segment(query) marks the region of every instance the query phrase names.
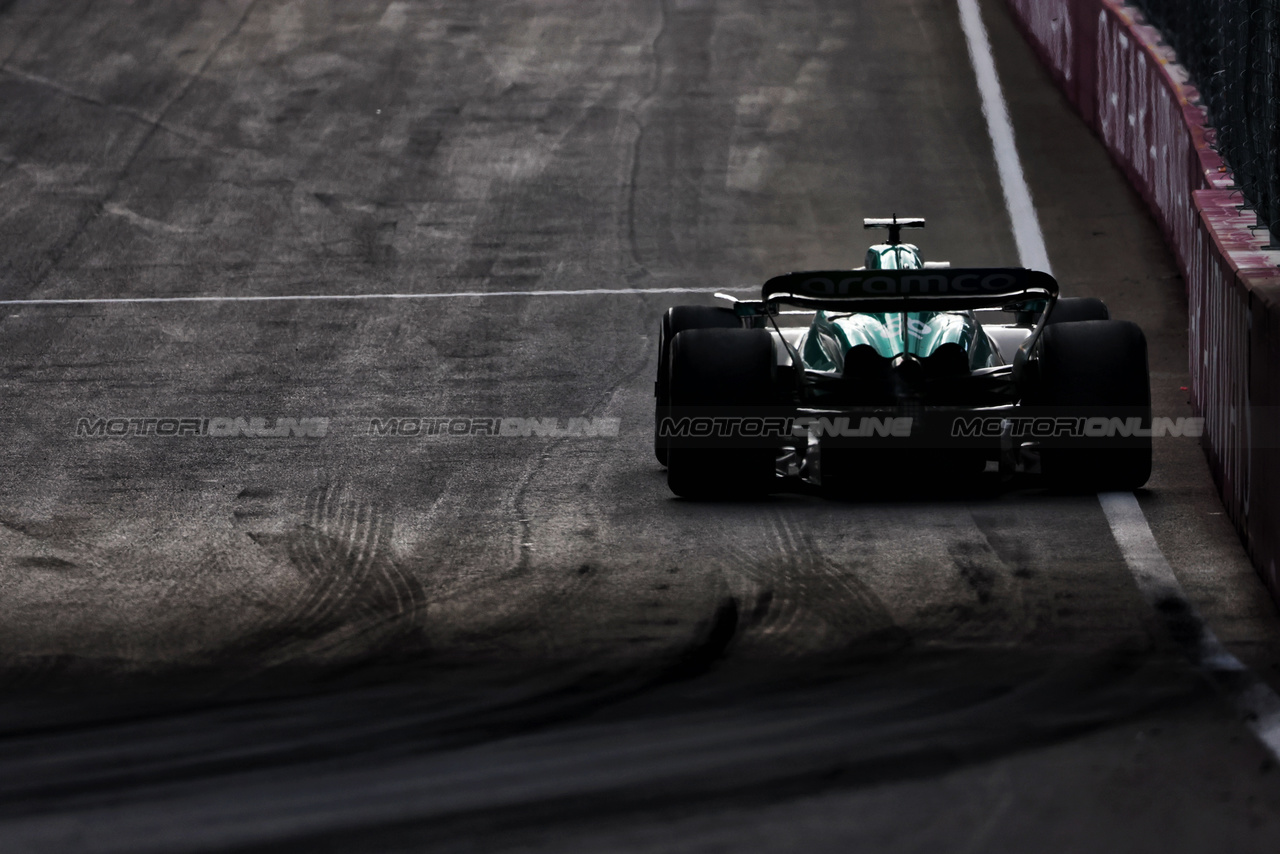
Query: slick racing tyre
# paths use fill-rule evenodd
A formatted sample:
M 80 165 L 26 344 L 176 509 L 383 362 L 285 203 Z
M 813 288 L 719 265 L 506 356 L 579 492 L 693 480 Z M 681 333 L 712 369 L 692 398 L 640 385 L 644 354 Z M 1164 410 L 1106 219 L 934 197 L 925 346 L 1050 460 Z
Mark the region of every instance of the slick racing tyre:
M 1078 298 L 1059 298 L 1047 320 L 1047 324 L 1055 324 L 1071 322 L 1094 320 L 1110 320 L 1109 311 L 1104 302 L 1098 298 L 1080 297 Z
M 1045 442 L 1040 452 L 1042 474 L 1050 487 L 1071 491 L 1131 490 L 1141 487 L 1150 477 L 1152 461 L 1150 384 L 1145 336 L 1135 323 L 1115 320 L 1084 320 L 1047 326 L 1042 333 L 1039 380 L 1035 401 L 1047 413 L 1085 420 L 1089 427 L 1084 436 L 1069 443 Z M 1139 424 L 1146 434 L 1131 429 Z
M 667 464 L 667 446 L 657 434 L 657 429 L 669 408 L 669 390 L 670 346 L 676 335 L 683 331 L 697 329 L 732 329 L 741 328 L 741 322 L 731 308 L 716 306 L 678 306 L 667 309 L 662 319 L 658 350 L 658 366 L 655 387 L 656 404 L 655 417 L 655 455 L 662 466 Z
M 731 329 L 698 329 L 683 331 L 674 336 L 670 349 L 669 398 L 672 422 L 688 417 L 737 415 L 758 416 L 776 401 L 776 355 L 773 337 L 765 330 Z M 747 440 L 735 436 L 731 440 L 696 443 L 673 439 L 667 449 L 668 485 L 675 494 L 688 498 L 738 498 L 763 496 L 775 488 L 778 439 Z

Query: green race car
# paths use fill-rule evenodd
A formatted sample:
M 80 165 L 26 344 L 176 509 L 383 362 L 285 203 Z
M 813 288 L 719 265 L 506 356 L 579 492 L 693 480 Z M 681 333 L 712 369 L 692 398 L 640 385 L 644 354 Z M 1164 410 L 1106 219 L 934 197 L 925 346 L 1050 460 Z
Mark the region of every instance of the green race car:
M 1145 337 L 1134 323 L 1111 319 L 1103 302 L 1090 298 L 1061 299 L 1057 282 L 1047 273 L 1017 268 L 959 268 L 923 262 L 917 246 L 900 241 L 901 229 L 924 227 L 922 218 L 866 219 L 865 227 L 888 229 L 888 241 L 868 248 L 865 266 L 855 270 L 790 273 L 766 281 L 760 300 L 730 300 L 729 306 L 676 306 L 664 313 L 659 341 L 655 450 L 675 494 L 688 497 L 742 497 L 805 485 L 854 494 L 874 494 L 886 485 L 940 479 L 951 484 L 991 473 L 1040 475 L 1047 486 L 1070 489 L 1134 489 L 1146 482 L 1151 470 L 1151 408 Z

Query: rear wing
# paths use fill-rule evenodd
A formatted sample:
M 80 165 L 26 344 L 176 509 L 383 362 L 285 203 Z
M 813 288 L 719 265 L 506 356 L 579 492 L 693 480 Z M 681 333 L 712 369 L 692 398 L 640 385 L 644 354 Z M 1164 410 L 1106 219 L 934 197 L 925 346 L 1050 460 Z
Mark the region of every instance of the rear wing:
M 864 218 L 864 229 L 887 229 L 889 233 L 888 242 L 893 245 L 900 244 L 900 233 L 903 228 L 914 229 L 924 228 L 926 223 L 925 219 L 921 217 L 908 217 L 898 218 L 895 213 L 891 218 Z
M 1059 291 L 1057 281 L 1048 273 L 1020 268 L 948 268 L 915 270 L 860 270 L 799 272 L 776 276 L 765 283 L 762 290 L 762 301 L 771 306 L 786 303 L 808 308 L 860 312 L 958 310 L 1004 306 L 1011 303 L 1039 300 L 1056 301 Z

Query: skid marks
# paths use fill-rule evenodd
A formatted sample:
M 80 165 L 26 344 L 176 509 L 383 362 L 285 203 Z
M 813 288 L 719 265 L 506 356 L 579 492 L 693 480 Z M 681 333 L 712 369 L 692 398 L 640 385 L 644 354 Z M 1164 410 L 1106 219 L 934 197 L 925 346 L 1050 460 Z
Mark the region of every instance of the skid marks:
M 804 510 L 785 506 L 774 509 L 761 528 L 767 539 L 764 561 L 754 548 L 737 546 L 738 558 L 732 571 L 738 578 L 732 585 L 743 602 L 742 647 L 787 656 L 864 650 L 871 655 L 894 649 L 906 642 L 906 635 L 896 627 L 888 609 L 859 576 L 864 561 L 856 552 L 830 557 L 803 518 Z
M 869 555 L 868 578 L 890 602 L 899 625 L 909 632 L 914 643 L 935 646 L 982 644 L 1009 645 L 1023 641 L 1033 625 L 1026 601 L 1026 586 L 1033 572 L 1026 566 L 1029 556 L 1005 554 L 988 540 L 985 525 L 975 517 L 975 508 L 967 503 L 904 505 L 887 511 L 872 511 L 866 545 Z
M 305 581 L 299 594 L 288 604 L 282 622 L 295 640 L 280 651 L 281 655 L 332 653 L 347 647 L 362 650 L 413 630 L 425 609 L 425 593 L 419 580 L 397 564 L 391 552 L 392 522 L 378 504 L 361 496 L 355 489 L 330 483 L 313 490 L 306 501 L 306 521 L 287 537 L 288 556 Z
M 1043 648 L 1105 645 L 1119 642 L 1142 645 L 1163 643 L 1164 631 L 1122 568 L 1122 559 L 1105 525 L 1105 518 L 1089 515 L 1083 518 L 1072 515 L 1076 498 L 1053 497 L 1012 507 L 975 510 L 972 517 L 984 543 L 1003 564 L 1008 586 L 1000 595 L 1018 603 L 1019 641 Z M 1065 537 L 1053 534 L 1056 529 L 1068 532 Z
M 951 526 L 939 526 L 930 538 L 904 540 L 898 553 L 885 553 L 882 540 L 899 529 L 912 530 L 902 517 L 883 527 L 874 517 L 852 518 L 835 528 L 815 524 L 811 508 L 779 504 L 759 520 L 762 542 L 728 544 L 733 555 L 730 585 L 742 608 L 739 647 L 790 656 L 830 653 L 881 655 L 913 642 L 934 645 L 1020 642 L 1035 629 L 1025 589 L 1033 573 L 1025 558 L 1007 560 L 966 512 Z M 921 605 L 905 609 L 881 596 L 911 596 Z
M 982 531 L 962 528 L 945 545 L 954 572 L 949 588 L 953 593 L 945 603 L 932 603 L 918 613 L 921 623 L 913 631 L 921 642 L 948 643 L 998 640 L 1010 642 L 1021 641 L 1028 632 L 1030 623 L 1022 591 L 1024 584 L 1013 574 L 1016 568 L 1006 564 L 987 540 Z

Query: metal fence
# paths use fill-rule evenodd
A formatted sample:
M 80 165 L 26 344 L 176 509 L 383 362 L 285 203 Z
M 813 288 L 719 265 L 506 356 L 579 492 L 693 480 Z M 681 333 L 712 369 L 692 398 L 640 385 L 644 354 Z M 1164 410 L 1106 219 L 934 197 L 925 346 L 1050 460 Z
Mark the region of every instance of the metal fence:
M 1280 247 L 1280 42 L 1280 0 L 1130 0 L 1143 10 L 1149 22 L 1161 30 L 1192 76 L 1217 131 L 1215 146 L 1230 166 L 1247 204 L 1256 210 L 1260 224 L 1270 228 L 1272 245 Z

